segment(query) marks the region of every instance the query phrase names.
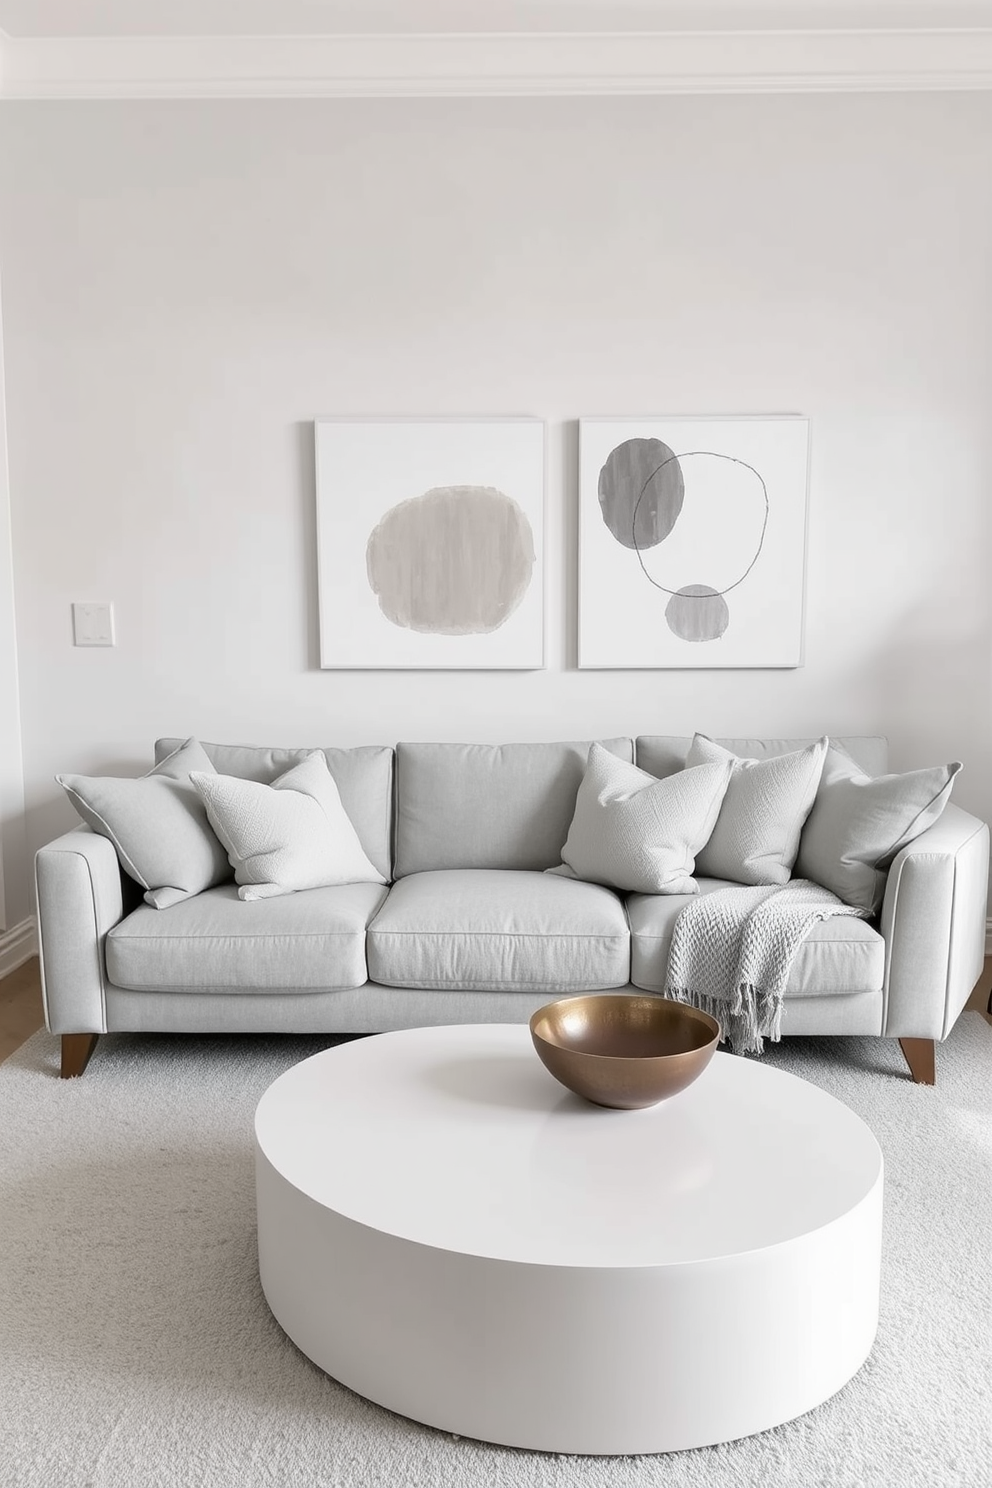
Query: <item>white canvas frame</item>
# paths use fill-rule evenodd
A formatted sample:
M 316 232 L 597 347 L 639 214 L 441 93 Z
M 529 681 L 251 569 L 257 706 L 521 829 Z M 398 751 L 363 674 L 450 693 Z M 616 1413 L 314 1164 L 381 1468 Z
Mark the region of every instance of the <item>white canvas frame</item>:
M 579 484 L 578 664 L 580 668 L 793 668 L 802 665 L 808 501 L 808 420 L 797 415 L 717 417 L 653 416 L 638 418 L 585 418 L 580 421 Z M 669 536 L 643 554 L 620 545 L 604 519 L 599 490 L 600 474 L 611 451 L 626 439 L 658 439 L 678 456 L 685 475 L 685 497 L 680 515 Z M 672 632 L 666 616 L 672 590 L 701 582 L 722 594 L 730 619 L 719 638 L 690 641 Z
M 321 668 L 344 669 L 542 669 L 544 665 L 544 606 L 545 424 L 534 418 L 431 419 L 321 418 L 315 421 L 318 582 Z M 506 494 L 520 507 L 530 527 L 535 556 L 530 584 L 515 610 L 491 632 L 457 636 L 425 633 L 398 625 L 385 616 L 367 575 L 366 552 L 370 535 L 387 512 L 430 489 L 451 485 L 490 486 Z

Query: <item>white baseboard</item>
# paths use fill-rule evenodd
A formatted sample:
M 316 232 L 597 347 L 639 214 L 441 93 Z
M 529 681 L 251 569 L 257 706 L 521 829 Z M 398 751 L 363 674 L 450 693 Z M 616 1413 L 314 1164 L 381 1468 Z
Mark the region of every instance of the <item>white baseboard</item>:
M 28 917 L 12 928 L 0 935 L 0 978 L 5 977 L 38 953 L 37 927 L 34 917 Z

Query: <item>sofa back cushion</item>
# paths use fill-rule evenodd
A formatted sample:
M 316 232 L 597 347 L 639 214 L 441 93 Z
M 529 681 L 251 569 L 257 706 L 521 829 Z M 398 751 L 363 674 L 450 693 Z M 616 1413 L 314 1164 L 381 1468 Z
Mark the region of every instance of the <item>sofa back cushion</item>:
M 664 778 L 684 768 L 693 736 L 667 736 L 643 735 L 636 738 L 636 762 L 639 767 L 660 778 Z M 713 741 L 740 757 L 750 759 L 767 759 L 801 750 L 817 742 L 813 737 L 785 739 L 733 738 L 720 737 Z M 842 748 L 870 776 L 882 774 L 887 770 L 888 751 L 887 739 L 877 736 L 844 736 L 830 739 Z
M 494 745 L 447 743 L 399 743 L 396 749 L 396 827 L 395 878 L 418 872 L 466 868 L 522 870 L 542 870 L 560 864 L 590 748 L 589 741 Z M 600 741 L 607 750 L 630 763 L 633 759 L 633 740 L 616 738 Z
M 392 807 L 393 749 L 381 746 L 362 746 L 353 748 L 326 748 L 322 750 L 348 816 L 369 859 L 387 880 L 392 878 Z M 282 748 L 216 744 L 205 742 L 201 745 L 218 773 L 269 784 L 315 751 L 311 748 Z M 155 743 L 155 762 L 164 759 L 181 740 L 162 738 Z

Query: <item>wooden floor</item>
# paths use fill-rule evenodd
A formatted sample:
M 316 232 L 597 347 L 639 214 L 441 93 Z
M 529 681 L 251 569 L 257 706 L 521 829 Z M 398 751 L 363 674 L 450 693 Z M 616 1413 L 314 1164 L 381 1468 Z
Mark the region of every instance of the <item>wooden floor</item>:
M 42 1006 L 39 964 L 38 957 L 33 957 L 0 981 L 0 1061 L 4 1060 L 35 1032 L 43 1026 L 44 1018 Z
M 0 981 L 0 1061 L 6 1059 L 29 1037 L 43 1025 L 43 1016 L 38 958 L 34 957 L 5 978 Z M 981 1011 L 992 1025 L 992 1018 L 987 1011 L 992 981 L 992 956 L 985 961 L 984 972 L 967 1006 Z

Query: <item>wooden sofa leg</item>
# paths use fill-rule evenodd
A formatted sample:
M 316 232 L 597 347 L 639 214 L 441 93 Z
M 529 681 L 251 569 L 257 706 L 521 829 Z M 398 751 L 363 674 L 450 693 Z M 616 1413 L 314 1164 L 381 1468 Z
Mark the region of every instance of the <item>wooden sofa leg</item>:
M 935 1041 L 930 1039 L 910 1038 L 900 1038 L 899 1043 L 915 1083 L 935 1085 Z
M 80 1076 L 84 1071 L 100 1036 L 96 1033 L 79 1033 L 61 1035 L 61 1060 L 60 1077 L 64 1079 Z

